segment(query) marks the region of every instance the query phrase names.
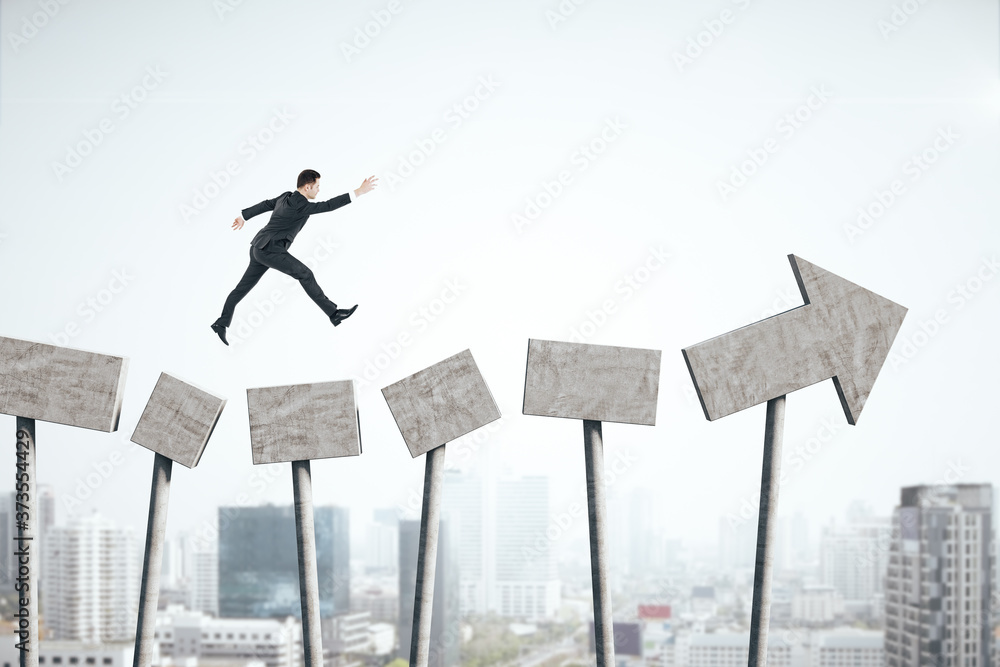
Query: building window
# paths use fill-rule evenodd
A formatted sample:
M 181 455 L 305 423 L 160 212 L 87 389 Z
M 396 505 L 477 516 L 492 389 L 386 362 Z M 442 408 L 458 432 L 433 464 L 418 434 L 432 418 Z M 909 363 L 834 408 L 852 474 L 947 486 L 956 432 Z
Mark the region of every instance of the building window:
M 61 664 L 62 660 L 61 656 L 54 656 L 52 660 L 53 664 Z
M 113 661 L 112 662 L 112 658 L 108 657 L 104 657 L 102 660 L 102 664 L 107 665 L 111 665 Z
M 92 657 L 87 657 L 85 660 L 86 664 L 91 665 L 92 665 L 96 664 L 96 660 L 95 658 L 91 656 Z
M 69 663 L 74 665 L 79 663 L 78 657 L 72 655 L 69 659 Z

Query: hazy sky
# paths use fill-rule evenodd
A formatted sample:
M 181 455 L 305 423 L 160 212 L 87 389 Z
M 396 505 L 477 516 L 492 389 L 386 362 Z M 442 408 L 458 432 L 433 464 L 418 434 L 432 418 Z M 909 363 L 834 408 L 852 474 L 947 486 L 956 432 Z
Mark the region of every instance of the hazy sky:
M 708 423 L 696 399 L 679 349 L 802 304 L 786 254 L 794 254 L 910 308 L 858 426 L 848 426 L 830 380 L 795 393 L 788 398 L 781 512 L 826 521 L 859 497 L 886 515 L 898 500 L 899 487 L 953 478 L 966 482 L 1000 482 L 998 399 L 1000 300 L 998 4 L 976 0 L 933 3 L 857 0 L 833 3 L 730 1 L 708 3 L 402 0 L 355 3 L 182 0 L 171 2 L 4 0 L 0 8 L 0 286 L 5 314 L 0 334 L 129 357 L 121 430 L 113 435 L 40 423 L 37 475 L 57 488 L 61 518 L 96 509 L 144 532 L 153 453 L 127 443 L 159 373 L 164 370 L 228 398 L 228 405 L 198 468 L 174 467 L 168 530 L 196 529 L 244 492 L 253 501 L 291 502 L 290 466 L 251 466 L 245 388 L 358 378 L 364 455 L 313 463 L 316 502 L 350 504 L 358 523 L 372 507 L 399 505 L 421 487 L 423 460 L 411 460 L 379 389 L 469 347 L 504 415 L 480 447 L 452 447 L 450 459 L 464 466 L 488 447 L 493 468 L 552 475 L 556 513 L 584 484 L 581 423 L 520 415 L 527 340 L 537 338 L 663 349 L 656 427 L 605 425 L 606 458 L 624 468 L 613 492 L 649 486 L 672 536 L 691 541 L 715 540 L 719 516 L 737 512 L 759 487 L 764 405 Z M 229 227 L 241 209 L 289 190 L 304 167 L 322 173 L 320 200 L 357 187 L 370 173 L 380 177 L 380 188 L 344 209 L 312 217 L 291 251 L 314 266 L 319 283 L 338 304 L 361 304 L 350 320 L 335 330 L 295 282 L 271 271 L 238 307 L 228 349 L 208 329 L 247 265 L 250 238 L 268 219 L 262 214 L 237 233 Z M 13 488 L 14 417 L 1 417 L 11 447 L 0 489 Z M 86 476 L 114 459 L 108 479 Z

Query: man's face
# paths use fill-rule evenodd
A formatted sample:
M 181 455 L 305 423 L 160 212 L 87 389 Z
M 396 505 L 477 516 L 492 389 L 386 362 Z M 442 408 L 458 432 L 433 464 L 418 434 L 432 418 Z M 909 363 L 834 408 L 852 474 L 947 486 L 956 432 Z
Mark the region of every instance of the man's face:
M 315 199 L 319 191 L 320 184 L 319 183 L 320 179 L 317 178 L 314 182 L 309 184 L 304 187 L 304 192 L 305 196 L 309 199 Z

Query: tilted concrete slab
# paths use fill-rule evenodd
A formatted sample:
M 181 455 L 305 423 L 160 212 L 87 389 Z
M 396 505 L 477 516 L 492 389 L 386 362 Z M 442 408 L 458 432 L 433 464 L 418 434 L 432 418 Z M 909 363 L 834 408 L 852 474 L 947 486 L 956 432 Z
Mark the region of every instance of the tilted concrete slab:
M 470 352 L 467 349 L 382 389 L 383 394 L 412 457 L 416 457 L 500 418 L 501 414 Z
M 562 342 L 530 339 L 528 349 L 522 414 L 645 425 L 655 425 L 660 367 L 661 351 L 655 350 Z
M 361 455 L 360 427 L 354 380 L 330 382 L 247 389 L 251 442 L 254 464 L 286 462 Z
M 189 468 L 194 468 L 198 463 L 227 401 L 168 374 L 161 373 L 130 440 Z
M 121 411 L 128 360 L 125 358 L 12 338 L 0 337 L 0 413 L 101 431 L 111 432 L 117 429 Z

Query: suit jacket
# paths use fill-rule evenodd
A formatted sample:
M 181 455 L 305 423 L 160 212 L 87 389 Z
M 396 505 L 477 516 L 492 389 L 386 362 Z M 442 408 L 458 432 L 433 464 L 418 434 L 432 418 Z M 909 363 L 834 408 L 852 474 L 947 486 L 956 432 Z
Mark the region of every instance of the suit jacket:
M 287 239 L 289 246 L 301 230 L 311 214 L 320 213 L 334 210 L 352 202 L 350 194 L 346 193 L 325 201 L 313 203 L 296 190 L 285 192 L 272 200 L 266 200 L 241 211 L 242 217 L 247 220 L 267 210 L 273 211 L 267 224 L 256 234 L 251 243 L 254 247 L 263 248 L 269 241 Z

